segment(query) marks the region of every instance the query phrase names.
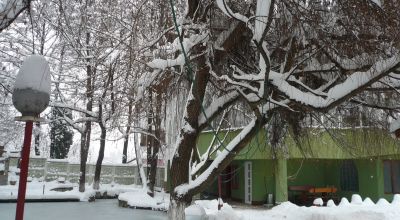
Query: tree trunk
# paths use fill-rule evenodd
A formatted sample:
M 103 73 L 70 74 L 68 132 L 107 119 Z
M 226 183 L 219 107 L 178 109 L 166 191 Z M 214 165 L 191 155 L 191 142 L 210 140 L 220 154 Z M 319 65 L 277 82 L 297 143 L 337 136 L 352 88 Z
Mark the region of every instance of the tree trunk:
M 36 131 L 36 132 L 34 140 L 35 151 L 35 155 L 38 156 L 40 155 L 40 148 L 39 150 L 40 146 L 40 123 L 38 122 L 35 123 Z
M 147 180 L 143 166 L 142 159 L 141 155 L 142 157 L 138 135 L 135 131 L 134 136 L 134 143 L 136 159 L 138 171 L 142 185 L 143 190 L 144 189 L 147 189 Z M 137 117 L 136 116 L 135 124 L 139 124 Z M 135 108 L 137 116 L 139 114 L 137 108 Z
M 125 164 L 127 163 L 127 152 L 129 141 L 130 132 L 132 120 L 132 110 L 133 104 L 132 100 L 130 100 L 128 106 L 128 121 L 125 133 L 123 149 L 123 152 L 122 163 Z
M 154 188 L 156 183 L 156 179 L 158 160 L 158 155 L 161 145 L 160 141 L 161 137 L 161 98 L 162 94 L 157 94 L 156 98 L 155 109 L 152 120 L 154 125 L 154 134 L 156 138 L 152 137 L 151 136 L 152 142 L 152 150 L 148 169 L 150 170 L 149 173 L 149 195 L 153 197 L 154 197 Z
M 168 218 L 170 220 L 185 220 L 185 209 L 187 205 L 186 202 L 180 200 L 176 200 L 171 198 L 170 205 L 169 203 Z
M 85 131 L 81 134 L 80 153 L 80 169 L 79 188 L 79 192 L 84 192 L 85 190 L 85 177 L 86 171 L 87 155 L 87 151 L 84 149 L 88 148 L 86 147 L 87 129 L 85 129 Z
M 192 83 L 185 109 L 185 112 L 183 118 L 184 119 L 182 127 L 186 128 L 180 130 L 176 151 L 173 157 L 170 171 L 172 190 L 170 194 L 172 203 L 174 201 L 183 200 L 186 204 L 190 204 L 193 195 L 185 194 L 183 198 L 174 191 L 175 188 L 180 185 L 189 183 L 189 163 L 192 153 L 195 149 L 199 132 L 198 125 L 198 119 L 201 112 L 202 105 L 207 85 L 209 74 L 209 69 L 203 56 L 198 59 L 198 69 L 195 73 L 194 79 Z M 169 210 L 173 213 L 170 216 L 176 212 L 184 212 L 184 208 L 180 207 L 180 204 L 171 206 L 171 208 L 178 208 L 178 210 Z M 176 217 L 182 217 L 183 214 L 178 213 Z M 168 218 L 171 220 L 175 218 Z
M 94 180 L 93 189 L 97 190 L 99 189 L 101 170 L 102 166 L 102 162 L 104 158 L 105 143 L 106 135 L 106 130 L 105 126 L 101 123 L 100 122 L 101 133 L 100 146 L 99 153 L 96 164 L 95 171 Z
M 82 135 L 86 136 L 85 137 L 83 141 L 81 136 L 81 156 L 79 187 L 79 191 L 84 193 L 85 189 L 85 185 L 86 181 L 85 177 L 86 173 L 86 167 L 88 152 L 90 146 L 91 134 L 91 121 L 86 121 L 85 124 L 85 129 Z M 92 67 L 90 64 L 90 58 L 88 58 L 86 60 L 88 64 L 86 67 L 86 77 L 87 75 L 86 84 L 86 96 L 87 100 L 86 109 L 88 111 L 92 111 L 93 105 L 93 87 L 92 83 L 93 71 Z M 86 45 L 89 46 L 90 40 L 90 33 L 86 33 Z M 86 51 L 88 57 L 89 57 L 90 53 L 89 54 L 89 50 Z M 86 114 L 86 117 L 90 117 L 90 115 Z
M 147 168 L 148 186 L 149 190 L 148 194 L 153 197 L 154 195 L 155 173 L 154 165 L 154 160 L 153 153 L 155 149 L 155 143 L 156 141 L 154 137 L 150 135 L 146 135 L 147 155 Z M 147 131 L 149 134 L 153 134 L 154 120 L 155 115 L 153 109 L 154 105 L 153 104 L 153 97 L 151 89 L 149 89 L 149 96 L 148 98 L 150 103 L 148 108 L 147 121 L 148 128 Z M 156 167 L 158 165 L 157 164 L 155 164 Z M 157 161 L 155 161 L 155 163 L 157 163 Z

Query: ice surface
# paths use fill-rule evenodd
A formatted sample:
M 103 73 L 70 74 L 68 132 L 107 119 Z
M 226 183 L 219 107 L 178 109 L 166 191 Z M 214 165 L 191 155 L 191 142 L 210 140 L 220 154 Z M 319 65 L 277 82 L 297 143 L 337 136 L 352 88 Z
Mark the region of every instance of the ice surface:
M 166 220 L 167 218 L 165 212 L 142 210 L 137 210 L 118 207 L 118 200 L 96 200 L 96 202 L 79 202 L 57 203 L 27 203 L 25 206 L 25 220 L 99 220 L 126 220 L 130 219 L 151 220 Z M 0 204 L 0 220 L 9 220 L 14 219 L 15 211 L 15 204 L 10 203 L 6 204 Z

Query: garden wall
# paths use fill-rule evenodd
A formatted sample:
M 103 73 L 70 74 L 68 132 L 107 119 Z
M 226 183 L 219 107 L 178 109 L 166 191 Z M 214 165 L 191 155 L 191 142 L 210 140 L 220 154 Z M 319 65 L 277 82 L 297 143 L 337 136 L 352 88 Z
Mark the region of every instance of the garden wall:
M 70 163 L 65 160 L 54 159 L 38 158 L 30 158 L 29 165 L 29 176 L 33 178 L 42 179 L 46 181 L 52 181 L 62 177 L 67 181 L 74 183 L 78 182 L 80 173 L 79 170 L 80 165 L 77 163 Z M 107 165 L 102 165 L 101 178 L 101 183 L 106 184 L 112 183 L 125 185 L 136 184 L 140 185 L 140 179 L 137 166 L 121 164 L 117 165 L 105 164 Z M 93 182 L 95 168 L 95 164 L 87 164 L 86 169 L 86 180 L 89 184 Z M 156 187 L 164 187 L 164 168 L 160 167 L 157 170 L 156 183 Z M 19 159 L 18 157 L 10 157 L 9 160 L 10 172 L 17 171 L 16 167 L 17 167 Z

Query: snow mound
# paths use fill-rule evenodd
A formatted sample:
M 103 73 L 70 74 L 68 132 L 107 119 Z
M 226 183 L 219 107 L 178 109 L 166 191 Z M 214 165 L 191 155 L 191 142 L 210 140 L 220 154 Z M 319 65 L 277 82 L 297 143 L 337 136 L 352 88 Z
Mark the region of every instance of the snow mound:
M 348 206 L 350 204 L 348 200 L 346 200 L 348 199 L 343 197 L 340 202 L 339 205 L 340 207 L 344 206 Z
M 118 196 L 118 200 L 125 201 L 127 202 L 128 206 L 133 207 L 147 208 L 155 210 L 167 210 L 168 204 L 165 202 L 170 200 L 166 199 L 156 196 L 154 198 L 150 196 L 147 194 L 147 190 L 142 189 L 138 189 L 136 190 L 122 193 Z
M 189 220 L 193 219 L 200 220 L 205 220 L 207 219 L 207 215 L 204 208 L 202 206 L 195 204 L 193 204 L 185 209 L 185 211 L 186 219 Z
M 199 200 L 195 201 L 195 204 L 200 206 L 203 207 L 208 217 L 208 220 L 238 220 L 242 219 L 240 217 L 230 205 L 226 203 L 222 203 L 223 205 L 221 209 L 222 210 L 218 210 L 218 200 Z
M 393 198 L 392 203 L 394 205 L 400 205 L 400 194 L 395 194 Z
M 379 199 L 377 203 L 376 204 L 376 205 L 381 206 L 386 206 L 390 204 L 386 199 L 382 198 L 380 199 Z
M 351 204 L 359 205 L 363 204 L 363 202 L 361 196 L 357 194 L 353 194 L 351 198 Z
M 400 220 L 400 211 L 399 207 L 392 204 L 400 204 L 400 195 L 395 195 L 391 204 L 384 199 L 380 199 L 375 205 L 368 196 L 363 202 L 361 196 L 357 195 L 353 195 L 350 203 L 346 198 L 342 198 L 339 206 L 335 206 L 334 202 L 331 200 L 327 202 L 327 207 L 318 207 L 312 206 L 310 207 L 298 206 L 289 202 L 282 203 L 281 205 L 277 206 L 270 210 L 238 210 L 239 214 L 243 216 L 243 220 Z
M 327 207 L 336 207 L 336 205 L 332 199 L 330 199 L 327 203 Z
M 363 205 L 375 205 L 375 203 L 368 197 L 367 196 L 363 202 Z
M 313 205 L 319 206 L 323 206 L 323 202 L 322 198 L 317 198 L 313 201 Z

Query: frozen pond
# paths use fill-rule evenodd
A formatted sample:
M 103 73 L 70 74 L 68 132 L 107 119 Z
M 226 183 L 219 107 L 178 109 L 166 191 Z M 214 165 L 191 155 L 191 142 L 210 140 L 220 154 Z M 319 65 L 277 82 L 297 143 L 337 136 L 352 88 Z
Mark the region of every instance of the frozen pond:
M 141 210 L 118 207 L 118 200 L 98 200 L 95 202 L 67 202 L 45 203 L 25 203 L 25 211 L 24 220 L 98 220 L 125 220 L 129 219 L 152 220 L 166 220 L 167 218 L 166 213 L 155 211 Z M 16 203 L 0 203 L 0 220 L 11 220 L 15 219 L 15 213 Z

